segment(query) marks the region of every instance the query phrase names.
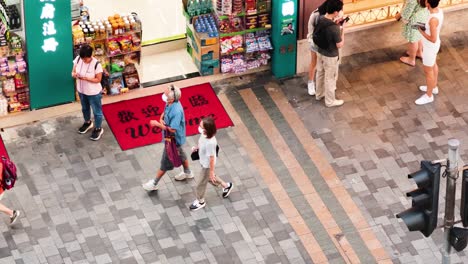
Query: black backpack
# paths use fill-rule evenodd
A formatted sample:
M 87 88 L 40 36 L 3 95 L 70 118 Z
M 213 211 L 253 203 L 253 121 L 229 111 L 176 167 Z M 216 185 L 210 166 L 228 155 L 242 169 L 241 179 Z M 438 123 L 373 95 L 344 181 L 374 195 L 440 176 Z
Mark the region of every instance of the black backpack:
M 328 27 L 329 27 L 336 24 L 332 23 L 334 22 L 326 23 L 322 21 L 320 24 L 320 19 L 319 21 L 320 16 L 317 16 L 315 23 L 314 30 L 312 36 L 313 41 L 319 48 L 324 49 L 328 49 L 330 43 L 329 42 L 327 32 Z

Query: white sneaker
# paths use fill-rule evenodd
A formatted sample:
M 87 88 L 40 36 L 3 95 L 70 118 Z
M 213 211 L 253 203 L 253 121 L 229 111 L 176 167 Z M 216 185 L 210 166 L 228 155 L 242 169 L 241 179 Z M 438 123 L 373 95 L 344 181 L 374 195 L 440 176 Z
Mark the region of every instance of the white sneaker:
M 427 92 L 427 86 L 425 85 L 421 86 L 419 86 L 419 90 L 425 92 Z M 433 94 L 437 95 L 439 92 L 438 87 L 435 87 L 432 92 Z
M 423 94 L 420 98 L 415 101 L 415 104 L 420 105 L 422 105 L 433 102 L 434 100 L 434 96 L 429 97 L 427 94 Z
M 344 104 L 344 100 L 336 100 L 331 104 L 325 106 L 329 107 L 340 106 Z
M 315 82 L 313 81 L 309 81 L 308 84 L 308 94 L 312 96 L 315 95 L 316 91 L 315 93 Z
M 190 179 L 194 178 L 194 176 L 192 172 L 191 172 L 188 174 L 187 174 L 183 172 L 180 173 L 173 178 L 178 181 L 182 181 L 186 179 Z
M 142 185 L 143 189 L 145 189 L 147 191 L 151 191 L 158 190 L 158 185 L 154 185 L 154 179 L 150 179 L 149 181 L 143 184 Z
M 192 211 L 196 211 L 200 209 L 205 207 L 206 206 L 206 202 L 201 203 L 198 199 L 196 200 L 195 200 L 189 208 Z

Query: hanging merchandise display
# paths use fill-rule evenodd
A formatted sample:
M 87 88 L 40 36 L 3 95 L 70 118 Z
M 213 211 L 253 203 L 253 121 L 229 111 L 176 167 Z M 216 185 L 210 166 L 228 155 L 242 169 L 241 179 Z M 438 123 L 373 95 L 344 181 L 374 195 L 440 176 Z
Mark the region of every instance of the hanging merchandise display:
M 270 33 L 271 25 L 270 21 L 271 1 L 255 0 L 217 0 L 216 5 L 216 15 L 220 33 L 220 39 L 221 73 L 239 73 L 267 65 L 271 57 L 269 52 L 273 49 L 270 40 Z
M 29 109 L 30 107 L 29 90 L 27 70 L 25 55 L 24 43 L 21 37 L 10 31 L 12 27 L 16 29 L 21 26 L 20 19 L 14 14 L 18 13 L 16 5 L 6 6 L 4 1 L 0 1 L 0 117 L 12 112 L 16 112 Z
M 6 42 L 1 43 L 6 45 L 0 46 L 0 84 L 2 92 L 0 92 L 0 115 L 5 115 L 9 112 L 15 112 L 30 109 L 29 90 L 26 62 L 24 58 L 25 54 L 24 48 L 24 44 L 20 37 L 7 31 L 8 36 Z
M 220 71 L 223 73 L 241 73 L 245 71 L 257 68 L 268 64 L 271 58 L 270 53 L 273 48 L 270 39 L 271 19 L 270 21 L 271 4 L 271 0 L 217 0 L 213 2 L 212 14 L 202 15 L 193 12 L 192 5 L 198 6 L 198 1 L 185 1 L 187 24 L 187 48 L 199 70 L 202 75 L 216 74 Z M 215 24 L 216 28 L 212 25 Z
M 72 28 L 75 56 L 79 54 L 79 48 L 86 43 L 93 47 L 94 51 L 94 55 L 99 61 L 103 67 L 104 71 L 103 77 L 108 77 L 108 82 L 103 84 L 104 93 L 110 95 L 114 95 L 127 92 L 128 90 L 140 87 L 140 79 L 135 64 L 140 63 L 141 49 L 141 21 L 135 13 L 129 14 L 117 14 L 110 16 L 105 20 L 88 21 L 86 16 L 81 16 L 82 19 Z

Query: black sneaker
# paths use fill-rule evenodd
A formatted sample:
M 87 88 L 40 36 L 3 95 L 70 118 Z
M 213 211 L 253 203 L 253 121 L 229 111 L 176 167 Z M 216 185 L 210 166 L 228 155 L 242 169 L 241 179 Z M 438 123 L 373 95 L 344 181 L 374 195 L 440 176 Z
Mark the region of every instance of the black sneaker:
M 95 128 L 92 133 L 90 139 L 96 141 L 100 139 L 104 131 L 103 128 Z
M 233 183 L 231 182 L 230 182 L 228 187 L 227 188 L 223 188 L 222 198 L 223 196 L 223 198 L 227 198 L 231 192 L 233 187 Z
M 14 216 L 10 217 L 10 225 L 14 224 L 19 217 L 20 215 L 20 211 L 16 210 L 13 211 L 13 215 Z
M 191 204 L 193 205 L 190 205 L 189 209 L 193 211 L 196 211 L 204 207 L 205 207 L 206 203 L 207 202 L 200 203 L 198 199 L 196 200 Z
M 79 128 L 78 133 L 83 134 L 84 134 L 92 128 L 93 128 L 93 123 L 91 120 L 90 122 L 86 122 Z

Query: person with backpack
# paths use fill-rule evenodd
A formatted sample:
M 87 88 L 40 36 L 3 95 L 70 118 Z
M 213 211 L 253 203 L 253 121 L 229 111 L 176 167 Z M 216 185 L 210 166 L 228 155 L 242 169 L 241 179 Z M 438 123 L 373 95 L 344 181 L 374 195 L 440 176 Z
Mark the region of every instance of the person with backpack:
M 339 51 L 344 45 L 344 33 L 341 26 L 335 22 L 342 14 L 343 4 L 340 0 L 328 0 L 326 6 L 326 14 L 319 17 L 317 24 L 313 32 L 313 42 L 318 46 L 317 63 L 316 101 L 325 98 L 325 105 L 328 107 L 341 106 L 345 102 L 342 100 L 337 100 L 335 96 L 336 84 L 340 60 Z
M 73 61 L 74 64 L 72 72 L 72 77 L 76 79 L 76 86 L 80 98 L 84 120 L 84 124 L 78 129 L 78 133 L 84 134 L 94 127 L 90 139 L 96 141 L 100 139 L 104 131 L 101 125 L 103 120 L 102 103 L 102 90 L 101 81 L 103 73 L 103 68 L 97 59 L 92 56 L 93 52 L 93 48 L 86 44 L 80 48 L 79 55 Z M 91 108 L 94 115 L 94 125 L 91 119 Z
M 314 29 L 317 24 L 320 17 L 326 14 L 326 5 L 329 0 L 324 2 L 324 3 L 311 13 L 308 23 L 308 32 L 307 39 L 310 45 L 311 59 L 309 69 L 307 88 L 308 88 L 308 94 L 312 96 L 316 93 L 315 77 L 317 61 L 317 52 L 318 48 L 313 41 L 313 35 Z
M 3 197 L 4 193 L 5 190 L 10 189 L 13 187 L 16 179 L 16 168 L 13 163 L 4 157 L 2 157 L 2 162 L 0 162 L 0 201 Z M 21 213 L 19 210 L 13 210 L 5 206 L 4 204 L 0 203 L 0 212 L 4 213 L 10 217 L 10 225 L 13 225 L 19 217 Z M 10 171 L 5 167 L 11 167 L 11 163 L 14 167 L 14 171 Z

